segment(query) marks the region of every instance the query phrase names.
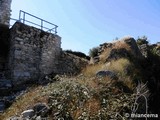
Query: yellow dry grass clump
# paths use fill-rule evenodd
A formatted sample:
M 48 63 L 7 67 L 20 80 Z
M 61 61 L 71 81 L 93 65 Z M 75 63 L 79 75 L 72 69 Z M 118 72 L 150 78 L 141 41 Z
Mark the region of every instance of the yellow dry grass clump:
M 118 73 L 124 73 L 124 72 L 126 68 L 126 67 L 131 66 L 131 64 L 129 60 L 124 58 L 120 58 L 122 59 L 114 60 L 112 61 L 104 64 L 103 62 L 103 64 L 101 63 L 87 66 L 82 72 L 85 76 L 92 77 L 90 76 L 95 76 L 96 72 L 100 71 L 101 70 L 109 70 L 114 71 Z
M 120 49 L 124 48 L 129 51 L 131 50 L 131 49 L 129 45 L 123 41 L 119 41 L 115 42 L 112 49 Z
M 100 70 L 106 70 L 105 65 L 103 64 L 94 64 L 92 65 L 88 65 L 84 70 L 83 68 L 82 73 L 86 76 L 90 77 L 95 76 L 96 72 Z
M 120 58 L 122 59 L 115 60 L 110 62 L 110 65 L 108 67 L 109 70 L 115 71 L 121 73 L 123 73 L 125 71 L 126 67 L 130 66 L 131 64 L 129 60 L 124 58 Z
M 133 90 L 135 88 L 135 84 L 134 84 L 132 79 L 130 75 L 128 75 L 125 73 L 127 68 L 132 69 L 134 72 L 134 68 L 132 64 L 129 60 L 125 58 L 123 58 L 116 60 L 112 60 L 112 61 L 105 64 L 99 63 L 101 64 L 96 64 L 87 66 L 83 71 L 83 74 L 87 77 L 95 77 L 97 72 L 100 71 L 107 70 L 112 71 L 116 73 L 119 79 L 119 81 L 121 81 L 129 88 Z M 103 79 L 107 79 L 103 81 L 103 84 L 107 84 L 111 82 L 111 80 L 107 77 Z M 84 81 L 87 82 L 89 84 L 94 86 L 95 87 L 96 87 L 95 82 L 91 81 Z

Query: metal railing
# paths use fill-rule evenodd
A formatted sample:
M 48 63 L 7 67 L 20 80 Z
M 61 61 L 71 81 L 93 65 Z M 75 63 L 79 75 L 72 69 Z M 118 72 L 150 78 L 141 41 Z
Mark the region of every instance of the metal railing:
M 19 20 L 11 18 L 11 20 L 22 22 L 22 23 L 27 24 L 27 23 L 35 26 L 36 27 L 40 28 L 42 30 L 55 34 L 57 34 L 57 30 L 58 26 L 52 23 L 42 19 L 38 17 L 24 11 L 20 10 L 19 15 Z M 41 22 L 39 24 L 34 22 L 32 22 L 32 21 L 27 19 L 27 16 L 34 18 L 35 18 Z M 44 23 L 49 25 L 50 26 L 52 27 L 50 28 L 46 27 L 45 28 Z

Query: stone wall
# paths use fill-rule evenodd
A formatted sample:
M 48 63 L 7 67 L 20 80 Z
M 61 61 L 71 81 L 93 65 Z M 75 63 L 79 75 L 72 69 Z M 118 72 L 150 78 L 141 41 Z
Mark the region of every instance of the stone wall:
M 11 13 L 10 15 L 11 10 L 10 8 L 11 6 L 11 0 L 0 0 L 0 24 L 3 24 L 9 26 L 10 18 Z
M 23 23 L 16 22 L 10 31 L 10 46 L 9 61 L 8 66 L 10 70 L 10 76 L 13 80 L 14 85 L 15 84 L 20 84 L 31 81 L 35 81 L 39 79 L 42 75 L 53 73 L 51 72 L 56 72 L 57 67 L 56 66 L 58 63 L 58 57 L 60 56 L 61 48 L 61 39 L 58 35 L 54 35 L 50 33 L 45 32 L 39 29 L 22 24 Z
M 59 60 L 58 64 L 59 63 L 57 67 L 58 68 L 57 71 L 58 74 L 62 74 L 75 75 L 81 72 L 81 70 L 83 70 L 89 62 L 88 60 L 77 56 L 70 53 L 65 52 L 61 52 L 61 57 L 60 55 Z

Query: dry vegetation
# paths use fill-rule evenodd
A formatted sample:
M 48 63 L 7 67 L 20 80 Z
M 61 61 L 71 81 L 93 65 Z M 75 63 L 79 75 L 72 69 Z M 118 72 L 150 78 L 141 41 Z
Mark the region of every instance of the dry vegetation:
M 126 44 L 123 40 L 121 41 L 116 41 L 114 44 L 113 49 L 120 49 L 124 48 L 128 51 L 132 50 L 131 49 L 128 44 Z
M 0 116 L 3 120 L 11 116 L 15 115 L 19 115 L 22 111 L 27 109 L 31 106 L 38 102 L 44 102 L 48 104 L 50 108 L 50 112 L 47 119 L 52 119 L 59 120 L 57 119 L 76 120 L 101 120 L 116 119 L 120 120 L 129 119 L 125 115 L 125 113 L 129 113 L 133 112 L 132 108 L 135 102 L 139 105 L 144 107 L 138 109 L 144 110 L 145 102 L 137 103 L 137 95 L 139 99 L 142 94 L 140 90 L 141 88 L 136 89 L 137 85 L 134 80 L 135 75 L 137 78 L 138 74 L 137 70 L 132 62 L 125 58 L 121 58 L 116 60 L 112 60 L 109 62 L 105 62 L 105 60 L 110 53 L 111 49 L 107 49 L 100 55 L 100 62 L 96 64 L 89 65 L 84 69 L 80 75 L 76 76 L 66 77 L 68 76 L 59 76 L 51 79 L 55 80 L 56 79 L 57 81 L 50 83 L 46 86 L 42 86 L 34 87 L 21 97 L 16 100 L 9 109 L 7 109 L 5 113 Z M 101 77 L 103 78 L 96 77 L 96 73 L 102 70 L 107 70 L 115 72 L 119 80 L 114 80 L 108 77 Z M 116 42 L 112 48 L 117 49 L 125 48 L 129 51 L 130 49 L 126 43 L 120 42 Z M 146 92 L 146 90 L 142 92 Z
M 28 109 L 36 103 L 39 102 L 44 102 L 48 104 L 50 108 L 51 112 L 49 116 L 50 118 L 55 119 L 60 119 L 64 118 L 68 119 L 72 118 L 74 120 L 81 120 L 88 119 L 92 120 L 99 119 L 104 119 L 104 120 L 113 118 L 117 118 L 116 114 L 119 114 L 118 118 L 120 119 L 125 118 L 124 114 L 126 113 L 124 112 L 131 112 L 131 105 L 134 101 L 135 94 L 127 93 L 124 92 L 121 85 L 117 84 L 118 82 L 119 81 L 114 81 L 108 78 L 86 77 L 82 75 L 80 75 L 76 77 L 67 77 L 65 76 L 61 77 L 60 81 L 54 82 L 56 83 L 51 83 L 46 86 L 43 86 L 35 87 L 31 89 L 25 94 L 21 97 L 17 99 L 9 109 L 1 116 L 2 120 L 6 120 L 5 119 L 14 115 L 18 115 L 24 110 Z M 126 88 L 126 85 L 122 86 Z
M 30 107 L 37 103 L 42 102 L 47 102 L 48 97 L 46 93 L 44 96 L 43 91 L 43 87 L 41 86 L 36 86 L 31 88 L 25 93 L 25 94 L 17 98 L 15 102 L 2 114 L 0 114 L 0 120 L 5 120 L 10 117 L 12 116 L 19 115 L 20 115 L 20 113 L 27 109 L 32 108 Z
M 111 51 L 111 48 L 107 48 L 106 50 L 105 48 L 105 51 L 99 55 L 100 63 L 102 63 L 102 64 L 106 62 L 106 58 L 108 58 Z
M 112 62 L 108 62 L 104 64 L 105 63 L 101 63 L 90 65 L 88 65 L 82 72 L 85 76 L 89 76 L 90 77 L 95 75 L 98 71 L 103 70 L 110 70 L 116 72 L 121 75 L 125 73 L 123 72 L 128 68 L 132 66 L 131 62 L 127 59 L 123 58 L 120 59 L 111 61 Z

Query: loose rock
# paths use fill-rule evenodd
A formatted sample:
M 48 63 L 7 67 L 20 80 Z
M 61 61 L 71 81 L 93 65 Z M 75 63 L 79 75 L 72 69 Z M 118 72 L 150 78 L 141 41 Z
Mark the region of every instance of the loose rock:
M 107 70 L 109 71 L 105 70 L 107 71 L 98 71 L 96 74 L 97 77 L 108 77 L 112 79 L 116 79 L 114 80 L 118 79 L 115 73 L 111 71 Z
M 21 114 L 22 118 L 32 118 L 34 115 L 34 110 L 32 109 L 28 109 L 30 110 L 23 111 Z

